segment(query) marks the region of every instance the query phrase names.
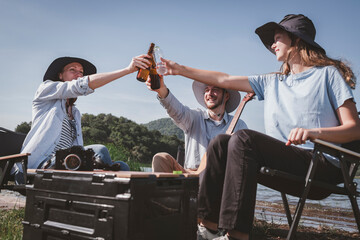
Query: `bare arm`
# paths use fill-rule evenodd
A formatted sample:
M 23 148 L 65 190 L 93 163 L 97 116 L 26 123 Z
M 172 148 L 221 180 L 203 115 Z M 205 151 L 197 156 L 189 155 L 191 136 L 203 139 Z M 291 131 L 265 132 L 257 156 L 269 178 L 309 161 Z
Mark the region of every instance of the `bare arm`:
M 162 59 L 163 62 L 165 62 L 168 71 L 166 75 L 179 75 L 198 81 L 202 82 L 206 84 L 220 87 L 230 89 L 247 92 L 253 92 L 247 76 L 232 76 L 225 73 L 213 71 L 203 70 L 193 68 L 178 64 L 170 60 Z
M 97 88 L 101 87 L 117 79 L 134 72 L 138 70 L 139 68 L 143 69 L 147 68 L 150 63 L 145 57 L 149 57 L 146 55 L 139 55 L 141 56 L 134 57 L 131 61 L 128 67 L 118 70 L 111 72 L 92 74 L 94 75 L 89 75 L 89 87 L 93 89 L 93 90 Z
M 307 140 L 319 139 L 335 143 L 344 143 L 349 142 L 360 139 L 360 119 L 359 119 L 355 104 L 351 99 L 347 99 L 343 105 L 339 107 L 336 111 L 340 122 L 340 126 L 325 128 L 307 129 L 297 128 L 293 129 L 290 133 L 286 145 L 295 144 L 303 144 Z

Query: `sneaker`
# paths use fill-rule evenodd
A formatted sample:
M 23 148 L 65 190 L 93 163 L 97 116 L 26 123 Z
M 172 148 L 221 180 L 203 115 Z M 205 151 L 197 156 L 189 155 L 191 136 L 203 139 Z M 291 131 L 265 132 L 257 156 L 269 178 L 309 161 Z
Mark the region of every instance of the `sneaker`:
M 214 240 L 236 240 L 236 239 L 229 236 L 230 235 L 225 234 L 224 236 L 221 236 L 217 238 L 212 239 Z
M 233 238 L 231 238 L 226 234 L 226 235 L 215 238 L 212 240 L 229 240 Z
M 219 238 L 220 235 L 219 232 L 215 233 L 210 232 L 207 228 L 199 224 L 198 223 L 197 240 L 210 240 Z

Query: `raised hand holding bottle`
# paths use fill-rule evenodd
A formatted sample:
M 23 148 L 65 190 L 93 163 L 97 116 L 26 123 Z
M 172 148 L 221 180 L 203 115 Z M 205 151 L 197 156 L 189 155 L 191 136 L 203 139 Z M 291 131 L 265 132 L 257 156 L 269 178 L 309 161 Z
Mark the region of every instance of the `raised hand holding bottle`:
M 150 66 L 146 69 L 139 69 L 137 75 L 136 79 L 142 82 L 145 82 L 147 79 L 150 73 L 150 70 L 151 66 Z M 153 43 L 152 42 L 150 46 L 147 54 L 150 56 L 152 56 L 153 51 L 155 44 Z M 149 59 L 148 60 L 152 63 L 151 59 Z
M 140 82 L 145 82 L 149 76 L 150 74 L 151 84 L 151 88 L 154 89 L 159 89 L 160 87 L 160 77 L 157 72 L 156 69 L 156 64 L 154 58 L 154 53 L 153 55 L 155 44 L 153 43 L 152 42 L 149 48 L 148 53 L 148 54 L 150 57 L 150 59 L 148 59 L 151 63 L 151 65 L 146 69 L 139 69 L 137 76 L 137 80 L 142 81 Z

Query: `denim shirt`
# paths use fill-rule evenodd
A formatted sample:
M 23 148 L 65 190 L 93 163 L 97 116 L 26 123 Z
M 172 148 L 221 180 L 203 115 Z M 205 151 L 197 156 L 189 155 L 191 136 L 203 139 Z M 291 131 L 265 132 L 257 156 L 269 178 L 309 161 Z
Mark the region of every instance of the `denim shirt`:
M 24 141 L 21 152 L 24 153 L 31 153 L 28 159 L 28 168 L 31 169 L 37 168 L 41 162 L 48 158 L 53 151 L 60 139 L 63 121 L 67 115 L 65 105 L 67 98 L 77 98 L 78 96 L 87 95 L 94 92 L 88 85 L 88 77 L 86 76 L 75 80 L 63 82 L 47 80 L 40 85 L 36 92 L 32 105 L 32 126 Z M 73 115 L 76 122 L 76 127 L 77 135 L 73 145 L 83 145 L 83 141 L 81 127 L 81 116 L 79 111 L 74 105 L 73 109 Z
M 158 97 L 161 104 L 167 111 L 168 114 L 177 126 L 185 132 L 185 159 L 184 168 L 189 169 L 194 169 L 198 167 L 210 141 L 212 139 L 219 134 L 224 134 L 228 128 L 233 117 L 229 115 L 225 112 L 223 119 L 218 123 L 214 122 L 209 116 L 208 112 L 200 109 L 191 109 L 179 102 L 173 94 L 169 91 L 169 95 L 162 99 Z M 246 129 L 247 125 L 240 118 L 235 127 L 234 132 L 240 129 Z

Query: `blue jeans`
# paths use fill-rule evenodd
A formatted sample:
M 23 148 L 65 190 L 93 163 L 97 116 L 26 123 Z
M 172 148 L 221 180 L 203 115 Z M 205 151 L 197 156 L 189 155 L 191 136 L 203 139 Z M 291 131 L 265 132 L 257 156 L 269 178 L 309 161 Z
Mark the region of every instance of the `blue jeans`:
M 95 152 L 94 157 L 96 158 L 100 158 L 102 161 L 103 162 L 109 165 L 112 165 L 113 163 L 111 159 L 110 154 L 106 146 L 99 144 L 91 144 L 93 145 L 84 146 L 85 151 L 86 150 L 90 148 Z M 121 171 L 130 171 L 130 168 L 125 162 L 121 161 L 117 161 L 114 163 L 119 163 L 121 168 Z

